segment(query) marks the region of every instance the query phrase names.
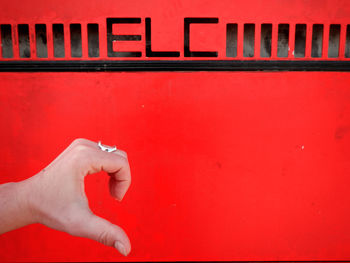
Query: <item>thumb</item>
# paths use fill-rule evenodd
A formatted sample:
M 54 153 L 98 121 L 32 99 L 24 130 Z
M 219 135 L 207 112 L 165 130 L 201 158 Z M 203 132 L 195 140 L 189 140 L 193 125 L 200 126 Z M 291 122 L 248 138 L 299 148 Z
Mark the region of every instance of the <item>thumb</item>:
M 90 218 L 84 222 L 84 224 L 80 227 L 78 236 L 89 238 L 97 241 L 105 245 L 115 247 L 122 255 L 126 256 L 130 253 L 131 249 L 131 245 L 128 237 L 122 228 L 102 218 L 92 214 Z

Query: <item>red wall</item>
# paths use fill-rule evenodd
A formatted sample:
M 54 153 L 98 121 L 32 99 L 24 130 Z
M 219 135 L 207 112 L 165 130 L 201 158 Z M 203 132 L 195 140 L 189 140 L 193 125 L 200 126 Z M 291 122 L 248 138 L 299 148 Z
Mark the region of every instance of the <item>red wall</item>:
M 0 236 L 0 261 L 128 261 L 169 260 L 350 260 L 350 197 L 348 189 L 350 182 L 350 74 L 335 72 L 180 72 L 156 73 L 144 72 L 140 73 L 0 73 L 0 160 L 0 183 L 22 180 L 37 173 L 54 159 L 74 138 L 81 137 L 117 146 L 128 152 L 133 180 L 132 185 L 123 202 L 119 203 L 109 196 L 106 176 L 99 174 L 88 176 L 86 189 L 92 210 L 124 228 L 131 239 L 132 251 L 129 257 L 123 257 L 114 249 L 86 239 L 73 237 L 40 225 L 32 225 Z M 106 17 L 151 17 L 154 22 L 154 50 L 183 50 L 183 18 L 187 16 L 206 17 L 219 17 L 223 23 L 207 26 L 225 29 L 225 22 L 316 23 L 349 23 L 350 4 L 346 1 L 262 1 L 151 1 L 27 1 L 3 1 L 0 11 L 0 23 L 100 22 L 103 26 Z M 193 47 L 202 50 L 217 50 L 223 55 L 225 48 L 225 31 L 210 30 L 218 36 L 205 43 L 195 41 Z M 143 37 L 134 49 L 144 50 L 144 36 L 142 23 L 140 31 Z M 102 59 L 105 54 L 105 36 L 101 34 Z M 200 29 L 197 37 L 207 39 Z
M 2 260 L 76 260 L 295 260 L 350 259 L 350 241 L 349 184 L 350 164 L 350 104 L 349 73 L 207 73 L 89 73 L 1 74 L 2 85 L 0 89 L 1 107 L 1 183 L 24 179 L 38 172 L 52 160 L 77 136 L 114 144 L 128 152 L 132 170 L 133 183 L 125 199 L 120 204 L 108 195 L 107 176 L 100 174 L 87 177 L 87 192 L 93 211 L 124 227 L 130 236 L 133 248 L 130 258 L 123 258 L 112 248 L 102 246 L 96 242 L 70 236 L 36 224 L 0 236 L 0 254 Z

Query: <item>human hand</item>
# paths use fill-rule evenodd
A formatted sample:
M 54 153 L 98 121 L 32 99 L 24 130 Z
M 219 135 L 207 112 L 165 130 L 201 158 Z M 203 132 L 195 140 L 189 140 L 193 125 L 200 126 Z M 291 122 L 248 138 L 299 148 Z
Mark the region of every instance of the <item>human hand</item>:
M 36 175 L 24 181 L 20 182 L 20 194 L 28 209 L 32 223 L 37 222 L 57 230 L 63 231 L 75 236 L 90 238 L 108 246 L 113 246 L 122 254 L 126 256 L 130 252 L 131 248 L 130 242 L 125 232 L 118 226 L 111 223 L 104 219 L 93 214 L 88 205 L 88 201 L 84 189 L 84 178 L 86 175 L 104 171 L 110 175 L 109 188 L 111 195 L 121 202 L 130 185 L 131 181 L 130 169 L 126 153 L 120 150 L 110 153 L 99 150 L 97 143 L 84 139 L 77 139 L 65 150 L 48 166 Z

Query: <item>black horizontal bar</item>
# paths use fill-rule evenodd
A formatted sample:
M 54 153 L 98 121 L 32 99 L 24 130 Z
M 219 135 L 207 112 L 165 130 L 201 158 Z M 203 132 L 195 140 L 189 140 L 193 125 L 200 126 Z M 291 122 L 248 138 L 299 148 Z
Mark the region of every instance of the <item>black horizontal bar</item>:
M 140 41 L 141 39 L 141 35 L 114 35 L 113 37 L 112 35 L 112 40 L 125 41 Z
M 341 71 L 345 72 L 350 71 L 350 61 L 312 61 L 300 60 L 296 61 L 276 60 L 263 61 L 259 60 L 182 60 L 116 60 L 103 60 L 85 61 L 81 60 L 67 61 L 0 61 L 0 72 L 85 72 L 124 71 L 137 72 L 142 71 L 144 72 L 151 71 L 155 72 L 160 71 Z
M 146 263 L 150 262 L 155 263 L 178 263 L 176 262 L 183 263 L 197 263 L 201 262 L 210 263 L 349 263 L 350 261 L 348 260 L 315 260 L 299 261 L 301 260 L 287 261 L 283 260 L 277 261 L 206 261 L 202 260 L 194 261 L 179 260 L 175 261 L 131 261 L 127 263 Z M 90 262 L 89 260 L 89 263 L 95 263 L 94 261 Z M 115 263 L 119 262 L 121 261 L 115 261 Z

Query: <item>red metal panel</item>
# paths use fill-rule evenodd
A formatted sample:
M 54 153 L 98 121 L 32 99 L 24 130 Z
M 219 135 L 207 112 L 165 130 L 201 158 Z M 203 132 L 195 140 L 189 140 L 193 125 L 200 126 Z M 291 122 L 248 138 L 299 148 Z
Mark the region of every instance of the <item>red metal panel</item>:
M 238 72 L 154 73 L 0 73 L 1 169 L 0 183 L 21 180 L 35 174 L 53 160 L 74 138 L 81 137 L 116 145 L 129 153 L 133 179 L 131 189 L 121 204 L 108 195 L 107 177 L 100 174 L 88 176 L 86 188 L 92 210 L 124 228 L 130 237 L 133 250 L 127 259 L 121 256 L 113 249 L 89 240 L 75 237 L 36 224 L 0 236 L 0 261 L 99 261 L 194 260 L 350 260 L 350 198 L 348 191 L 350 168 L 350 75 L 346 73 L 313 72 L 257 73 Z M 184 17 L 219 17 L 219 24 L 193 25 L 192 49 L 219 51 L 219 59 L 260 60 L 260 40 L 255 42 L 255 57 L 249 58 L 243 57 L 243 23 L 255 23 L 255 33 L 258 40 L 261 23 L 273 23 L 272 60 L 299 60 L 293 56 L 295 24 L 303 23 L 307 25 L 307 41 L 310 42 L 310 30 L 315 23 L 324 24 L 323 58 L 311 58 L 308 46 L 305 60 L 350 60 L 342 55 L 338 58 L 328 58 L 329 24 L 342 24 L 340 54 L 344 51 L 344 31 L 349 21 L 350 6 L 348 1 L 245 1 L 159 1 L 111 1 L 12 1 L 2 1 L 0 11 L 0 24 L 13 24 L 14 58 L 1 60 L 81 60 L 124 59 L 107 57 L 106 17 L 141 17 L 141 25 L 123 25 L 117 28 L 121 34 L 141 34 L 141 42 L 116 43 L 119 50 L 142 51 L 142 57 L 127 59 L 157 60 L 166 58 L 145 58 L 145 17 L 152 18 L 152 50 L 157 51 L 180 51 L 182 60 L 197 59 L 184 57 Z M 19 58 L 16 24 L 29 23 L 31 46 L 35 47 L 33 40 L 33 24 L 46 23 L 48 35 L 48 58 L 39 59 L 32 53 L 31 59 Z M 71 23 L 82 23 L 83 58 L 71 58 L 69 43 L 69 27 Z M 87 23 L 99 23 L 100 58 L 88 58 L 86 30 Z M 54 58 L 52 27 L 53 22 L 65 24 L 66 58 Z M 281 22 L 290 24 L 290 48 L 288 58 L 277 58 L 277 27 Z M 226 58 L 226 23 L 238 23 L 238 55 L 234 58 Z
M 128 260 L 344 260 L 350 258 L 349 196 L 348 191 L 350 168 L 350 91 L 349 87 L 350 75 L 344 73 L 117 73 L 1 74 L 2 85 L 0 90 L 2 131 L 1 164 L 1 183 L 27 178 L 42 169 L 76 137 L 85 137 L 96 141 L 101 139 L 128 151 L 132 169 L 133 184 L 124 201 L 120 204 L 110 197 L 107 190 L 107 177 L 101 174 L 89 176 L 87 180 L 88 197 L 95 212 L 123 226 L 131 238 L 133 249 L 129 258 L 123 258 L 112 248 L 104 247 L 96 242 L 74 237 L 36 225 L 31 226 L 0 236 L 0 254 L 2 260 L 38 261 L 67 260 Z

